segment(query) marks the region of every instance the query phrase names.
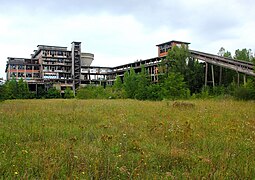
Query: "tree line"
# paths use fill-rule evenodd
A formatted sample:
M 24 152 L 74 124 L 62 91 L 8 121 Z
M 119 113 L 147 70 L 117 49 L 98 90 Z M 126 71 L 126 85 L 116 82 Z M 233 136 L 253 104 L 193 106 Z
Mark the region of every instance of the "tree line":
M 205 64 L 191 57 L 188 49 L 184 46 L 174 46 L 168 53 L 167 57 L 158 65 L 158 83 L 153 83 L 145 67 L 141 67 L 141 71 L 137 73 L 132 68 L 124 73 L 124 77 L 117 76 L 113 86 L 106 87 L 100 86 L 89 86 L 81 88 L 77 91 L 76 97 L 80 99 L 101 99 L 110 98 L 115 99 L 122 98 L 122 99 L 126 98 L 142 100 L 158 100 L 169 99 L 173 100 L 177 99 L 200 98 L 206 98 L 222 96 L 232 96 L 238 99 L 245 99 L 243 100 L 255 99 L 255 82 L 254 77 L 248 77 L 246 82 L 239 86 L 236 82 L 238 77 L 236 72 L 228 69 L 223 69 L 222 72 L 223 73 L 221 81 L 216 82 L 216 86 L 209 85 L 205 86 L 204 82 L 205 72 Z M 0 86 L 0 100 L 9 99 L 20 99 L 43 98 L 74 98 L 73 92 L 69 87 L 65 91 L 64 96 L 61 96 L 61 92 L 55 88 L 51 88 L 46 91 L 43 87 L 38 88 L 37 93 L 33 93 L 29 91 L 27 83 L 21 79 L 17 82 L 15 79 L 13 79 Z M 222 47 L 219 51 L 218 55 L 251 62 L 255 62 L 255 59 L 250 49 L 236 50 L 234 56 Z M 215 75 L 215 79 L 219 79 L 220 67 L 214 66 Z M 207 77 L 212 79 L 210 72 Z M 243 75 L 239 75 L 241 80 Z
M 27 82 L 25 82 L 22 78 L 17 81 L 15 80 L 17 79 L 13 78 L 12 79 L 6 82 L 5 84 L 1 85 L 0 86 L 0 101 L 2 101 L 8 99 L 35 99 L 50 98 L 48 99 L 55 98 L 72 98 L 74 97 L 73 92 L 70 88 L 65 89 L 65 91 L 64 96 L 61 95 L 61 91 L 56 89 L 57 88 L 50 88 L 47 90 L 44 89 L 46 88 L 40 87 L 38 88 L 37 92 L 33 92 L 29 91 L 29 88 Z

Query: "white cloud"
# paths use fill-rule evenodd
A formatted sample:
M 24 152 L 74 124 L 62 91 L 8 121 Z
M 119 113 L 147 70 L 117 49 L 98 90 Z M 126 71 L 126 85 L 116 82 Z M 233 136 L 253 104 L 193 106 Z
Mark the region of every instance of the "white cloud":
M 191 42 L 190 48 L 193 49 L 216 54 L 222 46 L 233 53 L 237 48 L 248 48 L 255 49 L 253 31 L 255 28 L 255 12 L 253 9 L 255 1 L 249 0 L 242 1 L 234 0 L 210 0 L 206 1 L 198 0 L 187 1 L 181 0 L 177 2 L 165 0 L 154 1 L 152 0 L 142 1 L 128 0 L 124 3 L 111 0 L 107 1 L 86 1 L 76 0 L 73 6 L 68 0 L 58 1 L 60 0 L 53 1 L 45 0 L 43 4 L 36 1 L 25 0 L 21 1 L 10 0 L 1 4 L 0 25 L 0 46 L 1 50 L 0 59 L 0 77 L 6 77 L 4 72 L 6 61 L 8 56 L 21 57 L 29 57 L 38 44 L 42 44 L 66 46 L 70 49 L 71 41 L 82 41 L 82 51 L 94 53 L 95 55 L 94 65 L 111 66 L 119 65 L 141 59 L 151 58 L 157 56 L 157 49 L 154 45 L 171 40 L 178 40 Z

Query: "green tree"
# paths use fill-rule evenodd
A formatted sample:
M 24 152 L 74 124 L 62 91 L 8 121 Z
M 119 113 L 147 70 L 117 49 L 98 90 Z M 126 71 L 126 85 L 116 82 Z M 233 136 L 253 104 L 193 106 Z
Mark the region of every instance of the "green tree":
M 6 99 L 6 85 L 4 84 L 5 85 L 0 85 L 0 101 L 2 101 Z
M 137 76 L 133 68 L 132 69 L 131 67 L 130 72 L 125 72 L 124 75 L 124 84 L 123 86 L 126 93 L 127 98 L 131 98 L 134 99 L 135 97 L 136 92 L 137 88 Z
M 255 100 L 255 86 L 254 79 L 251 79 L 244 85 L 236 88 L 234 93 L 234 97 L 241 100 Z
M 21 99 L 25 99 L 29 98 L 30 93 L 29 91 L 27 82 L 23 81 L 22 77 L 21 79 L 19 79 L 17 86 L 18 86 L 17 93 L 17 98 Z
M 191 58 L 190 57 L 188 62 L 186 76 L 185 75 L 184 80 L 186 83 L 188 88 L 190 89 L 191 93 L 196 93 L 200 92 L 202 88 L 204 85 L 204 76 L 205 76 L 203 64 L 198 61 L 198 60 Z
M 190 94 L 190 92 L 186 87 L 186 85 L 184 81 L 183 75 L 182 75 L 179 73 L 175 73 L 171 72 L 173 73 L 169 73 L 168 77 L 167 77 L 162 85 L 163 90 L 163 94 L 164 98 L 169 99 L 179 99 L 188 98 Z
M 89 87 L 83 87 L 78 89 L 77 92 L 76 97 L 79 99 L 91 99 L 95 98 L 94 93 L 93 87 L 91 86 L 87 86 Z
M 125 98 L 125 92 L 122 81 L 120 77 L 121 76 L 117 76 L 112 89 L 113 91 L 113 95 L 114 97 L 112 98 Z
M 64 92 L 64 98 L 68 99 L 73 98 L 74 98 L 74 94 L 70 87 L 67 87 Z
M 162 100 L 164 96 L 163 97 L 163 93 L 162 89 L 161 84 L 157 83 L 159 84 L 153 84 L 149 85 L 147 89 L 148 91 L 147 95 L 147 99 L 156 101 L 158 100 Z
M 188 61 L 190 57 L 190 54 L 188 49 L 186 46 L 182 45 L 181 47 L 175 46 L 171 47 L 173 48 L 169 50 L 165 61 L 167 68 L 167 73 L 171 72 L 175 72 L 179 73 L 185 77 L 187 71 L 187 67 Z
M 13 77 L 11 80 L 7 81 L 6 86 L 6 98 L 9 99 L 16 99 L 18 94 L 18 84 L 15 78 Z
M 117 76 L 113 86 L 113 88 L 115 91 L 119 91 L 123 88 L 123 84 L 121 79 L 120 76 Z
M 235 52 L 235 54 L 234 58 L 238 60 L 248 61 L 252 62 L 253 58 L 251 49 L 247 49 L 245 48 L 241 50 L 237 49 Z
M 49 99 L 54 98 L 61 98 L 60 91 L 55 88 L 49 88 L 46 94 L 46 98 L 51 98 Z
M 144 66 L 141 67 L 141 71 L 137 76 L 137 87 L 136 91 L 135 98 L 140 100 L 144 100 L 148 98 L 147 95 L 148 97 L 148 84 L 149 86 L 148 74 L 147 74 Z
M 191 57 L 190 53 L 187 46 L 182 45 L 181 47 L 176 46 L 172 47 L 172 49 L 168 51 L 168 55 L 164 61 L 166 68 L 166 75 L 163 79 L 167 77 L 169 73 L 173 73 L 181 75 L 183 78 L 183 82 L 185 82 L 191 93 L 195 93 L 200 92 L 204 84 L 204 68 L 202 63 L 201 63 L 197 60 Z M 223 47 L 223 51 L 225 52 L 225 50 Z
M 231 52 L 227 51 L 226 51 L 223 56 L 228 58 L 232 58 Z

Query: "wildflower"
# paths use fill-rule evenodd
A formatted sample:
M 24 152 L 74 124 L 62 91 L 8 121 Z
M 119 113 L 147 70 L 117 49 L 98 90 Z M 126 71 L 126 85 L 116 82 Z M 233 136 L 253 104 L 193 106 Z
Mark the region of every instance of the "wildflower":
M 14 174 L 17 175 L 18 175 L 18 172 L 16 170 Z
M 85 173 L 86 172 L 82 172 L 83 176 Z
M 78 156 L 74 156 L 75 159 L 78 159 Z
M 117 156 L 119 157 L 123 156 L 121 155 L 121 154 Z
M 26 150 L 22 150 L 23 155 L 24 154 L 27 154 L 29 152 Z
M 118 169 L 123 173 L 126 173 L 128 170 L 126 166 L 123 166 Z

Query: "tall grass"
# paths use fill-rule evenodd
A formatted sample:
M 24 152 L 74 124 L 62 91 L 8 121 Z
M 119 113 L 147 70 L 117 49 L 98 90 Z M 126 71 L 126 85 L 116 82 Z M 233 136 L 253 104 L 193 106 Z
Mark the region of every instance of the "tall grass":
M 2 179 L 78 179 L 156 179 L 193 178 L 200 179 L 204 178 L 223 179 L 255 179 L 255 103 L 229 100 L 197 100 L 189 101 L 195 106 L 173 106 L 173 102 L 168 101 L 158 102 L 127 100 L 13 100 L 0 103 L 0 171 Z

